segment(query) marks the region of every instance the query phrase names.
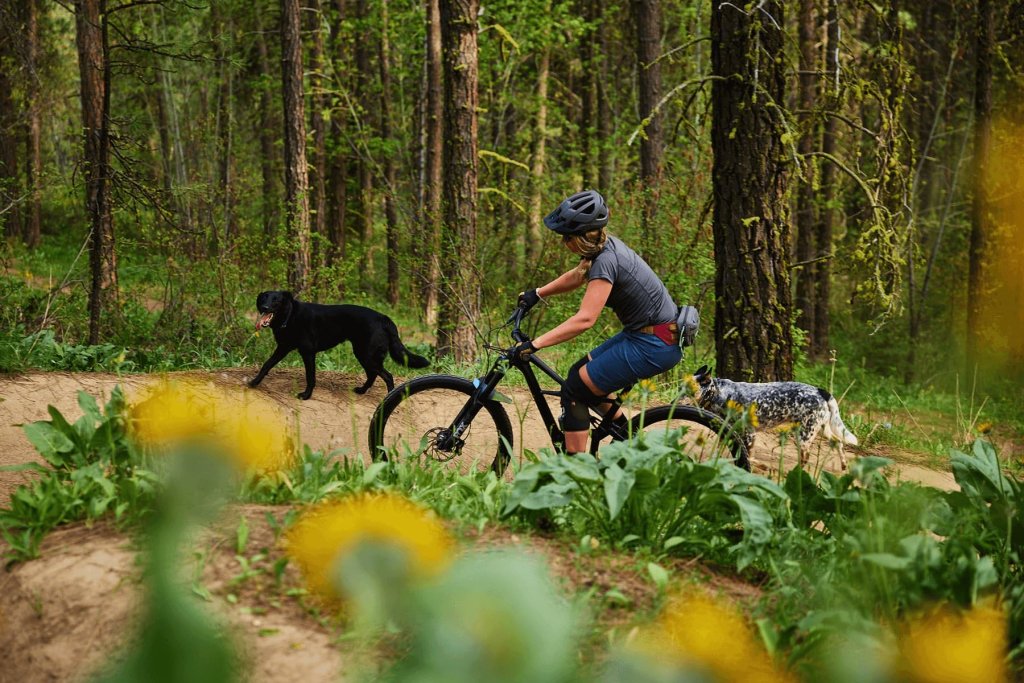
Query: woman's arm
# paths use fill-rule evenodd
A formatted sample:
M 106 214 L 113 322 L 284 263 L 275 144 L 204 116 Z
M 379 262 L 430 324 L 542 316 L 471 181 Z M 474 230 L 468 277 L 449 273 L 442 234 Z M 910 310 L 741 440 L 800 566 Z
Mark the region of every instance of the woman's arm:
M 589 282 L 579 309 L 575 314 L 551 330 L 542 334 L 533 340 L 534 347 L 539 349 L 555 345 L 573 338 L 592 327 L 596 322 L 607 300 L 612 288 L 612 283 L 602 279 L 594 279 Z M 570 273 L 568 273 L 553 281 L 552 285 L 560 281 Z
M 542 298 L 574 290 L 584 284 L 585 280 L 584 274 L 580 272 L 580 268 L 576 267 L 564 273 L 552 281 L 536 289 L 537 293 Z

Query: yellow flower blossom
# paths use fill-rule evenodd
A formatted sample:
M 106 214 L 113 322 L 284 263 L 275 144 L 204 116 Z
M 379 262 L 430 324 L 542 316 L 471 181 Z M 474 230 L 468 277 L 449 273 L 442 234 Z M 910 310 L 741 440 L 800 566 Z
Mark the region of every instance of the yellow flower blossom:
M 264 472 L 280 470 L 291 464 L 295 455 L 295 441 L 287 424 L 277 407 L 264 398 L 241 390 L 234 391 L 195 381 L 162 381 L 149 387 L 138 400 L 132 402 L 129 413 L 131 429 L 136 441 L 145 446 L 161 449 L 171 448 L 186 443 L 203 441 L 232 458 L 241 469 Z
M 977 431 L 981 434 L 988 434 L 991 430 L 993 426 L 991 422 L 984 422 L 977 425 Z
M 757 415 L 757 404 L 753 403 L 748 407 L 747 414 L 747 420 L 750 426 L 756 429 L 759 425 L 759 421 Z
M 1008 680 L 1005 659 L 1007 651 L 1007 630 L 1005 616 L 1001 610 L 990 607 L 977 607 L 964 614 L 943 606 L 911 620 L 899 637 L 900 664 L 899 679 L 913 683 L 999 683 Z
M 332 574 L 341 560 L 365 543 L 378 543 L 390 546 L 404 552 L 411 578 L 420 578 L 437 574 L 448 565 L 455 544 L 444 526 L 431 512 L 399 496 L 386 493 L 374 493 L 354 496 L 321 504 L 307 511 L 288 532 L 286 540 L 287 553 L 300 568 L 310 589 L 324 597 L 340 597 Z
M 700 394 L 700 386 L 693 375 L 687 375 L 683 381 L 688 394 L 689 395 L 695 397 Z
M 682 669 L 698 669 L 712 674 L 714 680 L 723 683 L 780 683 L 794 680 L 789 674 L 778 669 L 739 613 L 716 602 L 707 596 L 696 594 L 674 596 L 668 603 L 656 621 L 639 634 L 637 645 L 641 651 L 672 663 Z
M 649 379 L 641 379 L 638 384 L 638 388 L 643 392 L 648 393 L 652 393 L 657 390 L 657 384 L 653 380 Z

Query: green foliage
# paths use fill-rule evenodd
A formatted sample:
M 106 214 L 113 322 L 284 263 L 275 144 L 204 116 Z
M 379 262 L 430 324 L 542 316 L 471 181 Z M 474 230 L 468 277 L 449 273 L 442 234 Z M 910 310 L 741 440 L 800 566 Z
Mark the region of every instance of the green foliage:
M 366 465 L 361 458 L 313 451 L 306 446 L 302 457 L 290 470 L 251 479 L 243 487 L 241 498 L 251 502 L 277 504 L 309 504 L 328 498 L 361 492 L 386 490 L 398 492 L 410 499 L 430 507 L 443 517 L 481 528 L 487 523 L 497 519 L 510 487 L 491 472 L 474 472 L 464 475 L 445 468 L 422 467 L 417 461 L 402 461 L 394 458 Z
M 785 493 L 769 480 L 746 472 L 725 461 L 699 463 L 689 459 L 679 447 L 679 432 L 655 432 L 634 443 L 616 443 L 602 449 L 600 461 L 586 454 L 567 456 L 558 452 L 524 468 L 517 476 L 504 513 L 517 513 L 531 519 L 536 514 L 529 511 L 552 511 L 556 522 L 578 533 L 588 532 L 621 546 L 638 544 L 658 553 L 713 554 L 727 550 L 734 553 L 740 569 L 752 563 L 774 539 L 776 519 L 785 519 Z
M 140 520 L 150 512 L 158 482 L 156 474 L 150 470 L 126 434 L 124 395 L 117 387 L 102 411 L 94 398 L 84 392 L 78 392 L 78 402 L 84 416 L 71 424 L 53 406 L 48 407 L 51 419 L 24 425 L 25 434 L 50 467 L 32 464 L 7 469 L 34 470 L 39 476 L 13 493 L 8 508 L 0 510 L 0 531 L 10 547 L 10 556 L 14 559 L 27 559 L 37 555 L 39 543 L 45 534 L 60 524 L 85 519 L 97 519 L 111 513 L 116 521 L 124 523 Z

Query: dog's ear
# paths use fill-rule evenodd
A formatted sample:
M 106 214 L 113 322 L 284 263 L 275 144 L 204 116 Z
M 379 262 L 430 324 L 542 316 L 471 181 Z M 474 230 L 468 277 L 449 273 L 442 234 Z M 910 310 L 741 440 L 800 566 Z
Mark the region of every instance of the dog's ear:
M 707 365 L 703 365 L 694 372 L 694 379 L 702 386 L 706 386 L 710 381 L 710 372 Z

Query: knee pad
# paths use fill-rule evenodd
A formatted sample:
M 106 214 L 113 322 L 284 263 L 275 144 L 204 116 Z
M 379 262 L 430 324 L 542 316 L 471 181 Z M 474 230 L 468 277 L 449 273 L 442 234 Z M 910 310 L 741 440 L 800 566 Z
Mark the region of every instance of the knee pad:
M 586 385 L 580 376 L 580 369 L 590 360 L 585 357 L 578 361 L 570 368 L 560 394 L 560 399 L 563 410 L 562 427 L 565 432 L 586 431 L 590 426 L 590 414 L 587 406 L 597 406 L 606 398 L 602 395 L 594 394 Z

